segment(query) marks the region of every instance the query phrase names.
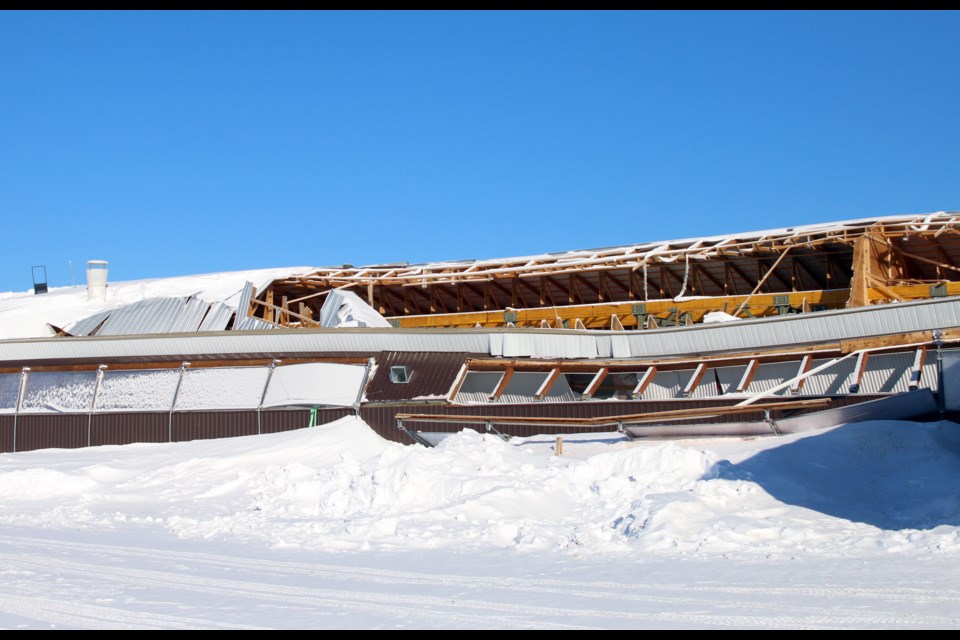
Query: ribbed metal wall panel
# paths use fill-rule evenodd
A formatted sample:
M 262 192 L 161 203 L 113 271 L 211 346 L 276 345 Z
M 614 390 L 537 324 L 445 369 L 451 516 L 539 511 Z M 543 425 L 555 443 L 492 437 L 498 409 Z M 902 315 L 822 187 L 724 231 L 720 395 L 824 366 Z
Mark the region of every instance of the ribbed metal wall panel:
M 861 393 L 881 393 L 904 392 L 908 391 L 912 365 L 914 360 L 914 353 L 876 354 L 869 357 L 861 382 Z M 926 381 L 921 375 L 921 386 L 925 386 Z
M 169 413 L 122 413 L 94 414 L 91 423 L 91 442 L 92 446 L 129 444 L 139 442 L 167 442 L 169 437 Z
M 14 424 L 15 420 L 13 416 L 2 415 L 4 416 L 0 416 L 0 453 L 12 452 L 14 445 Z
M 471 371 L 466 375 L 462 384 L 453 401 L 458 404 L 483 403 L 488 403 L 490 395 L 495 391 L 497 385 L 503 374 L 500 372 L 479 372 Z
M 223 411 L 221 412 L 174 412 L 173 417 L 173 441 L 184 441 L 253 435 L 257 434 L 257 411 Z
M 692 376 L 694 369 L 689 370 L 667 371 L 659 371 L 642 395 L 644 400 L 664 400 L 677 398 L 681 398 L 681 393 Z
M 799 368 L 801 360 L 776 363 L 759 364 L 752 380 L 747 390 L 747 393 L 754 394 L 767 391 L 791 379 L 799 374 Z M 773 395 L 782 395 L 786 393 L 785 389 Z
M 445 397 L 453 384 L 465 361 L 467 353 L 393 352 L 383 352 L 376 357 L 377 369 L 366 390 L 366 398 L 370 401 L 391 401 L 425 397 Z M 412 372 L 408 383 L 395 383 L 390 380 L 390 368 L 396 366 L 406 366 Z
M 17 432 L 17 451 L 26 451 L 49 448 L 77 448 L 87 446 L 88 440 L 88 416 L 79 414 L 47 414 L 43 415 L 22 415 L 18 417 Z
M 310 418 L 309 410 L 297 409 L 299 410 L 277 410 L 263 411 L 261 415 L 261 433 L 275 433 L 289 431 L 308 427 Z M 335 408 L 322 408 L 317 410 L 317 425 L 323 425 L 347 416 L 354 415 L 354 409 L 337 407 Z
M 856 360 L 853 356 L 806 378 L 800 393 L 804 395 L 828 395 L 848 393 L 851 375 L 856 365 Z M 829 359 L 814 359 L 811 365 L 811 370 L 816 368 L 830 361 Z
M 536 402 L 535 395 L 550 374 L 545 372 L 515 372 L 510 379 L 503 393 L 497 401 L 502 404 L 513 404 L 527 402 Z M 580 399 L 578 395 L 572 391 L 565 375 L 560 375 L 554 382 L 548 393 L 540 402 L 572 402 Z
M 707 372 L 711 379 L 711 387 L 715 388 L 717 379 L 719 381 L 723 394 L 735 393 L 736 389 L 740 382 L 747 367 L 746 365 L 740 365 L 738 366 L 730 366 L 714 368 Z
M 261 433 L 277 433 L 309 427 L 310 413 L 308 409 L 282 410 L 270 410 L 261 412 Z M 318 420 L 321 424 L 332 420 L 325 419 L 330 412 L 324 411 L 318 411 Z M 337 408 L 337 411 L 348 415 L 353 413 L 353 409 L 343 408 Z M 324 416 L 321 421 L 321 414 Z

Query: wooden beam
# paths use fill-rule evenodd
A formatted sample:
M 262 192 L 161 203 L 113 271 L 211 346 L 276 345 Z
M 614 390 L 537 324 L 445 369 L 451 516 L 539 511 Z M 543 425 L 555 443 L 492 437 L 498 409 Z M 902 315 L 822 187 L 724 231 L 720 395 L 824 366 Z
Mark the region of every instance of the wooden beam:
M 697 366 L 688 382 L 682 391 L 683 397 L 688 397 L 699 385 L 703 377 L 707 370 L 708 366 L 706 362 L 700 362 Z
M 789 387 L 791 394 L 795 394 L 802 390 L 806 380 L 806 377 L 799 377 L 807 373 L 810 369 L 812 364 L 813 358 L 811 355 L 804 355 L 801 361 L 796 376 L 797 380 Z
M 609 373 L 609 369 L 605 367 L 599 370 L 585 389 L 582 395 L 583 399 L 589 399 L 593 396 Z
M 854 394 L 859 393 L 862 380 L 870 355 L 868 351 L 863 351 L 858 355 L 854 369 L 853 376 L 853 381 L 849 387 L 849 393 Z
M 782 252 L 781 254 L 774 263 L 772 267 L 769 268 L 766 273 L 753 290 L 735 311 L 732 315 L 736 318 L 747 304 L 750 298 L 755 295 L 766 281 L 775 271 L 780 262 L 785 258 L 789 251 L 789 248 Z
M 925 345 L 917 348 L 911 370 L 910 378 L 908 386 L 910 390 L 916 390 L 919 386 L 921 380 L 923 368 L 925 361 L 927 349 Z
M 469 371 L 468 363 L 464 363 L 461 367 L 457 375 L 446 396 L 446 400 L 452 403 L 459 392 Z
M 759 359 L 752 359 L 746 367 L 744 373 L 735 390 L 738 393 L 742 393 L 747 390 L 757 370 L 759 363 Z
M 489 397 L 489 401 L 495 401 L 501 397 L 508 385 L 510 380 L 513 376 L 514 370 L 512 367 L 508 367 L 504 372 L 493 392 Z
M 542 400 L 549 392 L 551 388 L 560 375 L 560 369 L 555 366 L 549 373 L 547 377 L 535 393 L 533 398 L 538 401 Z
M 638 383 L 631 392 L 631 396 L 635 399 L 639 399 L 656 376 L 657 372 L 657 366 L 649 366 L 639 380 Z

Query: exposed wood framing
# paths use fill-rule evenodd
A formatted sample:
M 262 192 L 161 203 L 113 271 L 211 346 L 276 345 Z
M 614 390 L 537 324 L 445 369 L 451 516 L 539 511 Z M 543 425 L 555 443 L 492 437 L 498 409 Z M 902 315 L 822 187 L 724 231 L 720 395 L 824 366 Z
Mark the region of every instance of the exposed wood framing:
M 692 375 L 682 391 L 682 397 L 689 397 L 699 385 L 703 378 L 707 370 L 708 366 L 706 362 L 700 362 L 697 366 Z
M 922 346 L 917 348 L 911 370 L 909 385 L 909 390 L 916 390 L 919 386 L 925 361 L 927 350 L 926 346 Z
M 609 373 L 609 369 L 605 367 L 599 370 L 585 389 L 582 395 L 583 399 L 588 399 L 593 396 Z
M 759 363 L 759 359 L 752 359 L 747 365 L 741 378 L 735 390 L 738 393 L 746 392 L 757 370 Z
M 802 389 L 806 380 L 803 376 L 810 370 L 813 359 L 812 355 L 804 355 L 801 361 L 793 384 L 789 388 L 790 392 L 793 394 L 799 393 Z
M 631 392 L 631 396 L 635 399 L 639 399 L 656 376 L 658 370 L 656 366 L 649 366 L 644 373 L 639 379 L 637 384 Z
M 504 372 L 494 390 L 489 397 L 489 400 L 494 401 L 500 398 L 506 389 L 514 372 L 514 368 L 508 367 Z
M 863 351 L 858 355 L 853 372 L 853 379 L 849 387 L 849 393 L 854 394 L 859 392 L 862 380 L 864 374 L 869 360 L 870 355 L 868 351 Z
M 553 385 L 560 376 L 560 368 L 553 368 L 549 373 L 547 377 L 535 393 L 534 396 L 535 400 L 542 400 L 549 392 Z

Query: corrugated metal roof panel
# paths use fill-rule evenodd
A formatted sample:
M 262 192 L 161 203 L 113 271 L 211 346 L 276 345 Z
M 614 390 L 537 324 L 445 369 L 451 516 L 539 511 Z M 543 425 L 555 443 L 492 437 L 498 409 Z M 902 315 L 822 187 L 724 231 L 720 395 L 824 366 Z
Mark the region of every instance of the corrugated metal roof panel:
M 233 331 L 254 331 L 273 330 L 278 328 L 278 326 L 256 317 L 249 316 L 241 318 L 234 322 Z
M 366 397 L 369 402 L 414 399 L 444 399 L 452 386 L 467 356 L 465 353 L 396 352 L 384 351 L 377 358 L 377 369 L 366 390 Z M 407 366 L 411 373 L 408 383 L 395 383 L 390 380 L 390 368 L 397 366 Z
M 93 331 L 99 327 L 109 316 L 113 310 L 107 310 L 92 315 L 67 325 L 64 329 L 69 335 L 82 337 L 91 335 Z
M 209 303 L 194 297 L 190 297 L 185 300 L 178 314 L 173 318 L 170 326 L 166 331 L 172 333 L 197 332 L 210 306 Z
M 201 332 L 214 331 L 224 331 L 228 325 L 230 320 L 235 312 L 233 308 L 221 302 L 216 302 L 211 304 L 207 313 L 200 324 L 197 330 Z

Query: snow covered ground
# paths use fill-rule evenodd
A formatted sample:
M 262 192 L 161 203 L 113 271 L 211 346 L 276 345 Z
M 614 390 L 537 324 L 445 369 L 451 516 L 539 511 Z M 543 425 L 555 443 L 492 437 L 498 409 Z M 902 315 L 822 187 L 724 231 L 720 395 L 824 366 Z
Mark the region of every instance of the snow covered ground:
M 552 436 L 505 442 L 467 431 L 431 449 L 385 442 L 354 417 L 330 425 L 281 434 L 221 440 L 3 454 L 0 460 L 0 626 L 7 628 L 777 628 L 960 628 L 960 425 L 950 423 L 871 422 L 798 436 L 629 443 L 615 433 L 567 437 L 563 456 L 554 456 Z

